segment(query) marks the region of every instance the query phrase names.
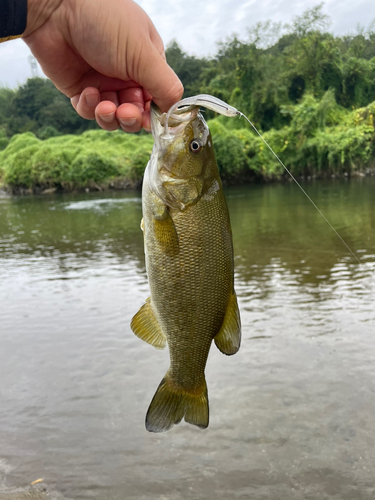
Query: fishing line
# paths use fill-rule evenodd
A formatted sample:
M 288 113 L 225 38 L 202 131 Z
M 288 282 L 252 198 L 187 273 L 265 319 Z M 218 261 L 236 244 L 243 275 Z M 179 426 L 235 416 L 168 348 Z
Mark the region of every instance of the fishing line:
M 360 265 L 363 265 L 358 258 L 351 249 L 345 241 L 314 202 L 290 171 L 284 164 L 272 148 L 262 136 L 258 130 L 248 117 L 243 114 L 242 112 L 238 112 L 240 117 L 244 117 L 249 123 L 255 131 L 275 157 L 292 179 L 297 185 L 308 199 L 322 217 L 337 236 Z
M 196 96 L 192 96 L 181 100 L 173 105 L 166 114 L 166 117 L 164 127 L 164 138 L 172 140 L 173 136 L 169 134 L 169 118 L 174 111 L 182 113 L 184 107 L 195 106 L 202 106 L 225 116 L 230 117 L 239 116 L 245 118 L 265 144 L 277 160 L 304 194 L 347 249 L 350 253 L 361 266 L 363 265 L 355 254 L 348 245 L 311 198 L 290 171 L 281 160 L 248 117 L 234 107 L 215 97 L 207 94 L 201 94 Z

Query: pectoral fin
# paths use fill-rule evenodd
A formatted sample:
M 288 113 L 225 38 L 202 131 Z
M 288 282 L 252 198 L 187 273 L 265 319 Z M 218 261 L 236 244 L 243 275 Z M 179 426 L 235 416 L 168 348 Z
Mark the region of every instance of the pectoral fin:
M 150 298 L 148 298 L 145 303 L 131 321 L 131 327 L 135 335 L 146 342 L 158 349 L 163 349 L 166 345 L 166 339 L 165 335 L 161 329 L 157 319 L 152 308 Z
M 214 338 L 215 344 L 221 352 L 227 355 L 233 355 L 239 350 L 241 339 L 241 327 L 240 316 L 235 292 L 232 293 L 224 319 L 222 326 L 218 334 Z
M 179 250 L 179 244 L 177 232 L 173 221 L 170 215 L 168 210 L 166 210 L 165 215 L 163 219 L 153 218 L 153 229 L 157 242 L 161 249 L 165 254 L 170 256 L 178 254 Z

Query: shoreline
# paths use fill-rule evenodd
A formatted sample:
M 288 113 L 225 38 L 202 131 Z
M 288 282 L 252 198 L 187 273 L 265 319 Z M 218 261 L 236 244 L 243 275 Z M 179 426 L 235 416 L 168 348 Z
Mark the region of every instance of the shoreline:
M 58 186 L 54 187 L 46 186 L 36 186 L 32 188 L 24 186 L 8 186 L 0 185 L 0 196 L 17 196 L 40 195 L 79 193 L 102 192 L 141 190 L 143 179 L 136 181 L 130 181 L 127 179 L 116 179 L 115 181 L 99 183 L 92 183 L 87 186 L 75 188 L 69 188 Z M 346 179 L 371 177 L 375 176 L 375 166 L 359 171 L 355 171 L 349 175 L 348 173 L 340 174 L 331 174 L 322 176 L 310 175 L 294 176 L 298 182 L 307 182 L 325 180 L 341 180 Z M 265 184 L 293 182 L 293 180 L 288 174 L 281 177 L 244 179 L 233 179 L 231 183 L 224 179 L 223 182 L 224 187 L 257 184 Z

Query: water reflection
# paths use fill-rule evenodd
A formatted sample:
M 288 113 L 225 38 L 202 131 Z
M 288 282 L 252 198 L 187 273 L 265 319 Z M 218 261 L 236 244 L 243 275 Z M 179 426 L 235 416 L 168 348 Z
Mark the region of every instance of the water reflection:
M 51 197 L 15 198 L 0 198 L 0 241 L 1 257 L 14 257 L 26 254 L 34 257 L 60 255 L 93 259 L 107 251 L 121 258 L 129 256 L 143 264 L 143 241 L 139 226 L 141 215 L 141 203 L 139 193 L 114 193 L 82 195 L 63 195 Z M 284 267 L 299 275 L 304 283 L 328 277 L 333 266 L 339 261 L 352 259 L 341 242 L 294 184 L 234 188 L 228 191 L 228 203 L 230 210 L 234 237 L 237 271 L 244 281 L 260 272 L 276 258 L 282 260 Z M 317 183 L 308 185 L 306 189 L 351 248 L 356 252 L 361 261 L 372 260 L 375 246 L 374 235 L 375 216 L 373 190 L 375 186 L 373 180 L 366 179 L 361 182 L 350 182 Z
M 243 322 L 243 343 L 239 354 L 229 359 L 213 348 L 206 368 L 211 410 L 211 425 L 205 433 L 184 424 L 164 435 L 149 435 L 144 429 L 144 417 L 148 404 L 168 366 L 168 353 L 154 350 L 132 335 L 128 322 L 149 293 L 144 265 L 140 194 L 135 192 L 0 198 L 0 457 L 10 465 L 6 484 L 22 486 L 40 476 L 73 499 L 167 498 L 174 499 L 281 498 L 372 498 L 374 489 L 375 381 L 375 315 L 374 311 L 375 215 L 374 179 L 360 179 L 348 182 L 307 183 L 306 190 L 363 263 L 360 267 L 304 196 L 291 184 L 234 188 L 226 190 L 234 237 L 237 290 Z
M 93 261 L 99 261 L 104 257 L 117 257 L 119 262 L 130 260 L 135 261 L 142 270 L 144 266 L 143 253 L 143 240 L 139 225 L 141 217 L 141 202 L 139 193 L 114 194 L 107 194 L 105 199 L 91 195 L 64 195 L 47 198 L 21 198 L 3 199 L 0 205 L 0 258 L 22 259 L 26 256 L 35 259 L 45 259 L 48 266 L 57 266 L 58 272 L 64 274 L 74 269 L 81 270 L 92 265 Z

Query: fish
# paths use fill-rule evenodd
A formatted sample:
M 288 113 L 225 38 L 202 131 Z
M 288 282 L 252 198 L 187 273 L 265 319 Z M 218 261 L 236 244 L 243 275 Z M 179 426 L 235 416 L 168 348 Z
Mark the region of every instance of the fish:
M 193 104 L 179 108 L 178 103 L 166 113 L 162 113 L 153 102 L 151 108 L 151 129 L 154 140 L 154 147 L 144 174 L 142 190 L 142 222 L 146 267 L 150 290 L 150 296 L 131 321 L 131 328 L 136 336 L 158 349 L 169 346 L 170 366 L 158 387 L 146 415 L 146 429 L 151 432 L 165 432 L 183 420 L 204 430 L 209 424 L 209 405 L 205 369 L 210 348 L 213 340 L 220 352 L 231 356 L 239 350 L 241 339 L 241 323 L 237 298 L 234 287 L 234 265 L 232 235 L 229 215 L 210 132 L 197 104 Z

